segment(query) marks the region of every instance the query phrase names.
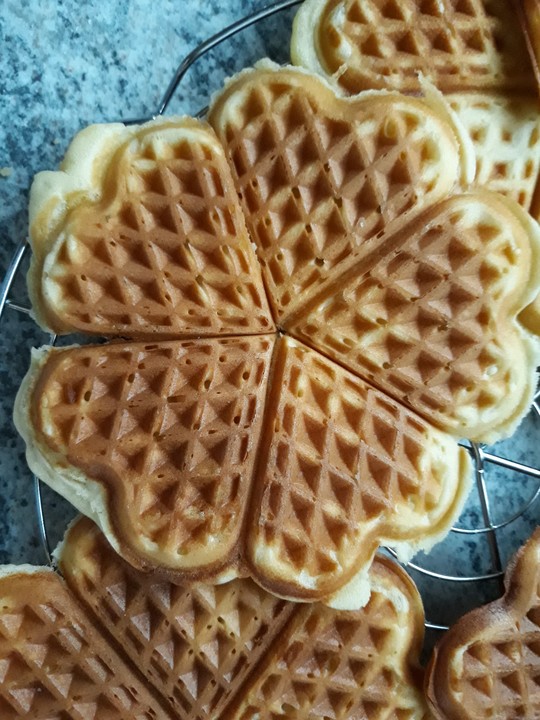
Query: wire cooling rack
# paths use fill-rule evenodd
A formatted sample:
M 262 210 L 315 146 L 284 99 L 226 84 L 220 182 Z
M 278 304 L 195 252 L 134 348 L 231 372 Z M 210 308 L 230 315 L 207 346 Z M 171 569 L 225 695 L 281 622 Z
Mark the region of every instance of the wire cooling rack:
M 514 437 L 505 444 L 503 453 L 480 444 L 464 441 L 460 444 L 470 453 L 474 467 L 474 489 L 458 525 L 453 527 L 448 540 L 442 544 L 443 552 L 427 555 L 405 564 L 419 586 L 425 603 L 433 595 L 439 598 L 439 613 L 443 606 L 450 606 L 452 619 L 464 612 L 460 587 L 493 583 L 489 593 L 473 592 L 474 603 L 500 595 L 503 588 L 504 562 L 501 550 L 501 534 L 510 528 L 510 551 L 514 551 L 529 535 L 532 525 L 536 524 L 535 504 L 540 494 L 540 469 L 529 463 L 529 456 L 535 454 L 536 438 L 540 439 L 540 391 L 535 397 L 527 423 L 527 437 L 522 425 Z M 186 74 L 200 58 L 238 34 L 270 17 L 300 4 L 302 0 L 282 0 L 241 19 L 204 41 L 188 54 L 178 66 L 153 116 L 121 120 L 127 124 L 140 123 L 165 113 Z M 24 266 L 29 254 L 29 244 L 24 240 L 16 250 L 0 289 L 0 332 L 7 313 L 30 314 L 29 303 L 17 297 Z M 41 482 L 34 476 L 34 496 L 38 531 L 47 562 L 52 565 L 52 553 L 47 522 L 47 506 L 43 496 Z M 448 626 L 432 617 L 426 623 L 426 628 L 435 631 L 444 631 Z M 509 458 L 519 447 L 521 457 L 525 452 L 527 463 L 521 458 Z M 36 344 L 42 344 L 42 335 L 36 326 Z M 502 513 L 498 519 L 493 518 L 495 504 Z M 468 562 L 474 567 L 472 572 L 461 572 Z M 441 572 L 443 566 L 447 568 L 459 567 L 455 572 Z M 56 335 L 49 335 L 49 344 L 56 345 Z M 203 108 L 197 115 L 204 116 L 207 108 Z M 520 499 L 516 508 L 514 503 L 516 494 Z

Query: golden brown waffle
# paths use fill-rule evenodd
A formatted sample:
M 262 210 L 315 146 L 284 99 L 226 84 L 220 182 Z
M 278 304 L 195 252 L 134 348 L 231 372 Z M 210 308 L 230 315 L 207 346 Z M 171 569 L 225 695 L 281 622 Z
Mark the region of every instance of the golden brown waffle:
M 0 718 L 6 720 L 174 720 L 173 715 L 163 709 L 160 700 L 135 671 L 118 654 L 107 640 L 96 629 L 57 575 L 47 569 L 27 566 L 3 566 L 0 571 Z
M 35 317 L 42 326 L 57 333 L 82 332 L 97 335 L 123 335 L 135 338 L 265 333 L 274 329 L 257 265 L 223 152 L 210 128 L 196 120 L 171 118 L 128 129 L 122 125 L 92 126 L 79 134 L 67 153 L 60 172 L 41 172 L 33 182 L 30 207 L 30 234 L 33 250 L 29 286 Z
M 540 106 L 535 85 L 535 72 L 540 79 L 535 53 L 540 35 L 540 13 L 536 0 L 401 0 L 306 0 L 295 18 L 291 47 L 293 61 L 320 74 L 336 84 L 346 93 L 357 93 L 364 89 L 383 88 L 411 93 L 426 91 L 426 79 L 444 93 L 470 136 L 477 158 L 475 184 L 511 197 L 536 218 L 540 218 L 540 185 L 535 192 L 539 180 Z M 522 315 L 523 324 L 540 336 L 540 297 Z M 527 42 L 533 61 L 528 57 Z
M 234 568 L 263 416 L 267 380 L 274 336 L 256 336 L 247 338 L 174 342 L 119 344 L 39 352 L 34 356 L 31 387 L 23 386 L 19 400 L 17 424 L 28 439 L 29 459 L 36 471 L 84 513 L 96 519 L 123 554 L 140 567 L 162 566 L 196 576 L 217 574 L 224 564 Z
M 366 571 L 379 543 L 390 541 L 407 557 L 420 547 L 429 548 L 446 533 L 464 500 L 470 472 L 467 454 L 451 439 L 322 356 L 288 338 L 277 338 L 272 358 L 273 335 L 250 338 L 169 342 L 156 345 L 122 344 L 40 351 L 16 401 L 16 424 L 26 440 L 30 468 L 101 526 L 117 550 L 137 568 L 157 568 L 177 580 L 220 579 L 250 572 L 260 584 L 281 595 L 306 600 L 332 597 L 357 574 L 358 595 L 348 592 L 339 602 L 356 607 L 367 598 Z
M 539 688 L 540 668 L 540 528 L 518 553 L 508 568 L 505 580 L 506 592 L 502 598 L 465 615 L 446 633 L 436 648 L 429 666 L 426 681 L 427 693 L 434 716 L 441 720 L 483 719 L 512 720 L 516 718 L 536 718 L 540 716 L 540 692 Z
M 135 570 L 119 558 L 96 527 L 88 519 L 80 519 L 70 529 L 60 551 L 60 567 L 68 585 L 107 632 L 115 638 L 135 665 L 144 668 L 146 678 L 161 695 L 167 699 L 180 718 L 218 718 L 223 709 L 242 686 L 294 610 L 294 605 L 269 594 L 247 579 L 216 586 L 204 585 L 189 587 L 175 585 Z
M 348 92 L 354 94 L 366 89 L 385 88 L 411 92 L 421 89 L 419 74 L 430 80 L 443 92 L 471 90 L 509 90 L 513 92 L 533 90 L 535 82 L 514 3 L 510 0 L 351 0 L 306 0 L 295 18 L 291 49 L 293 62 L 333 79 Z
M 339 99 L 325 83 L 296 70 L 265 66 L 239 74 L 214 101 L 209 118 L 226 148 L 280 327 L 329 355 L 455 435 L 488 442 L 511 433 L 530 404 L 535 386 L 538 345 L 515 318 L 537 293 L 540 280 L 539 229 L 517 205 L 486 192 L 451 196 L 458 177 L 459 147 L 442 115 L 415 100 L 386 93 Z M 310 155 L 294 166 L 294 160 L 308 148 Z M 445 138 L 446 149 L 434 139 L 437 135 Z
M 400 405 L 314 351 L 288 338 L 278 343 L 274 354 L 272 384 L 268 397 L 267 421 L 260 449 L 259 475 L 254 479 L 252 510 L 257 520 L 248 526 L 247 554 L 254 578 L 267 589 L 288 596 L 298 596 L 298 577 L 302 578 L 304 598 L 316 598 L 339 590 L 336 581 L 353 578 L 352 588 L 341 589 L 339 603 L 355 608 L 355 597 L 369 589 L 364 577 L 378 545 L 388 544 L 401 549 L 404 558 L 422 547 L 430 547 L 447 532 L 453 518 L 457 515 L 467 491 L 468 460 L 448 436 L 438 432 Z
M 417 662 L 423 635 L 423 609 L 417 589 L 401 568 L 387 558 L 376 558 L 371 571 L 372 597 L 362 612 L 340 612 L 315 604 L 304 606 L 277 600 L 246 580 L 235 580 L 220 587 L 202 586 L 190 589 L 162 582 L 133 570 L 118 557 L 88 520 L 78 521 L 69 532 L 60 552 L 60 564 L 68 585 L 105 631 L 109 633 L 137 666 L 145 665 L 147 681 L 171 704 L 179 720 L 255 718 L 347 718 L 368 716 L 372 720 L 395 717 L 416 720 L 427 717 L 427 708 L 421 690 L 422 674 Z
M 339 100 L 332 89 L 315 76 L 262 62 L 257 70 L 245 71 L 232 80 L 223 92 L 215 98 L 208 117 L 225 146 L 250 231 L 257 249 L 274 314 L 279 325 L 339 271 L 343 270 L 381 244 L 380 240 L 430 204 L 447 195 L 460 177 L 460 146 L 454 128 L 436 111 L 423 102 L 394 93 Z

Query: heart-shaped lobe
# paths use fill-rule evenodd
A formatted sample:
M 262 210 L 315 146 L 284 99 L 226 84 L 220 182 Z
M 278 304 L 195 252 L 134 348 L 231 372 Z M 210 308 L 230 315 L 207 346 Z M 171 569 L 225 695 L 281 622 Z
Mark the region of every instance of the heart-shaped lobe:
M 46 348 L 34 353 L 32 368 L 19 393 L 15 413 L 16 425 L 27 441 L 28 461 L 35 471 L 82 512 L 99 522 L 118 551 L 137 567 L 165 569 L 189 578 L 216 577 L 225 566 L 233 575 L 240 551 L 239 545 L 261 427 L 274 335 L 241 338 L 114 344 L 68 348 L 60 350 Z
M 212 130 L 206 124 L 187 118 L 171 118 L 129 128 L 119 125 L 92 126 L 78 135 L 68 152 L 61 171 L 40 173 L 33 183 L 31 198 L 31 236 L 34 253 L 29 279 L 29 288 L 36 316 L 41 325 L 58 333 L 77 332 L 101 335 L 120 335 L 137 338 L 263 333 L 273 329 L 259 270 L 223 151 Z
M 385 237 L 428 205 L 445 196 L 459 179 L 460 151 L 454 128 L 435 110 L 422 101 L 397 94 L 368 94 L 354 98 L 341 98 L 321 78 L 293 69 L 261 64 L 255 69 L 240 73 L 215 100 L 208 117 L 227 151 L 251 235 L 255 244 L 276 319 L 279 324 L 327 282 L 380 244 Z
M 525 546 L 520 549 L 508 568 L 505 580 L 506 591 L 503 597 L 465 615 L 452 626 L 436 647 L 428 668 L 426 680 L 427 695 L 435 717 L 441 720 L 457 720 L 464 717 L 483 719 L 496 717 L 502 720 L 512 720 L 517 717 L 536 718 L 540 716 L 540 694 L 537 689 L 540 670 L 540 529 L 537 529 Z

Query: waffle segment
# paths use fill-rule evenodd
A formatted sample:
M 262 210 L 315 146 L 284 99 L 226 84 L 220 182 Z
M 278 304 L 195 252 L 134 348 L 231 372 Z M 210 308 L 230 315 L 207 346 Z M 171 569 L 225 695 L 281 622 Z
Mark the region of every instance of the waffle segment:
M 535 82 L 514 3 L 510 0 L 418 0 L 305 0 L 295 19 L 291 47 L 293 62 L 333 79 L 348 92 L 354 94 L 366 89 L 377 88 L 395 89 L 406 92 L 416 92 L 421 89 L 419 74 L 431 81 L 443 92 L 471 90 L 531 91 Z
M 474 720 L 493 718 L 508 720 L 518 717 L 535 718 L 540 715 L 540 592 L 540 530 L 537 529 L 531 538 L 518 553 L 507 569 L 505 580 L 506 592 L 502 598 L 475 610 L 462 617 L 444 636 L 436 648 L 430 662 L 426 679 L 426 690 L 432 711 L 438 720 L 460 720 L 465 716 Z
M 356 574 L 362 574 L 355 587 L 355 598 L 341 599 L 351 608 L 358 597 L 369 598 L 367 571 L 378 545 L 388 543 L 399 548 L 405 558 L 420 548 L 429 548 L 447 532 L 468 490 L 469 464 L 467 455 L 451 438 L 437 431 L 398 404 L 309 348 L 288 338 L 280 338 L 276 347 L 272 388 L 268 398 L 267 425 L 260 451 L 259 471 L 256 475 L 251 508 L 257 520 L 248 528 L 247 555 L 255 579 L 272 592 L 304 600 L 332 595 Z
M 3 566 L 0 575 L 0 716 L 5 720 L 174 720 L 173 716 L 163 709 L 153 693 L 94 627 L 56 574 L 45 568 Z
M 16 423 L 27 443 L 29 464 L 33 470 L 103 528 L 119 552 L 139 567 L 181 571 L 188 576 L 215 576 L 225 567 L 233 574 L 238 558 L 238 546 L 263 416 L 267 380 L 274 336 L 257 336 L 252 338 L 166 342 L 151 346 L 138 342 L 35 352 L 32 367 L 16 401 Z
M 57 333 L 81 332 L 96 335 L 120 335 L 141 339 L 270 332 L 273 326 L 256 261 L 221 146 L 206 124 L 187 118 L 170 118 L 128 128 L 121 125 L 91 126 L 77 136 L 68 151 L 60 171 L 39 173 L 33 182 L 30 205 L 30 234 L 33 252 L 28 284 L 35 316 L 41 326 Z
M 251 676 L 240 703 L 228 717 L 232 720 L 245 720 L 256 717 L 262 720 L 312 720 L 323 717 L 342 719 L 367 717 L 373 720 L 390 718 L 427 719 L 428 713 L 423 695 L 417 683 L 422 674 L 417 663 L 423 632 L 423 616 L 420 599 L 410 579 L 398 571 L 395 564 L 382 557 L 376 560 L 371 571 L 372 594 L 366 607 L 360 613 L 340 612 L 315 604 L 300 608 L 265 658 L 257 673 Z
M 267 61 L 234 77 L 212 103 L 208 119 L 225 145 L 250 232 L 255 244 L 276 320 L 279 325 L 330 278 L 378 246 L 381 239 L 429 204 L 445 196 L 460 178 L 460 148 L 454 128 L 424 102 L 392 93 L 347 99 L 336 96 L 333 89 L 316 76 L 290 68 L 280 68 Z
M 294 605 L 268 594 L 247 578 L 218 586 L 179 586 L 137 571 L 118 557 L 96 526 L 87 519 L 79 519 L 69 530 L 59 553 L 60 567 L 69 587 L 106 631 L 117 640 L 132 662 L 139 667 L 144 667 L 147 680 L 169 703 L 178 717 L 199 720 L 219 717 L 234 695 L 240 691 L 247 678 L 293 611 Z

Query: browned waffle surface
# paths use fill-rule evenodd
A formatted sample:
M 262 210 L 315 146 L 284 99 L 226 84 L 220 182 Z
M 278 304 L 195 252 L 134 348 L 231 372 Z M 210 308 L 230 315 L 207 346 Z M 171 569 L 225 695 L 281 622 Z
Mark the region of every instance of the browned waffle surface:
M 4 720 L 26 719 L 31 720 L 172 720 L 173 716 L 163 710 L 153 693 L 98 632 L 56 575 L 48 570 L 8 566 L 3 568 L 0 580 L 0 716 Z
M 381 557 L 374 563 L 371 573 L 372 592 L 369 603 L 360 613 L 341 612 L 316 604 L 301 607 L 273 646 L 256 673 L 252 675 L 230 718 L 241 720 L 257 717 L 263 720 L 282 718 L 297 720 L 368 718 L 375 720 L 406 718 L 417 720 L 429 717 L 425 700 L 417 684 L 421 675 L 417 661 L 423 630 L 423 615 L 417 591 L 407 577 L 397 573 L 396 565 Z
M 359 572 L 363 594 L 346 597 L 346 608 L 368 600 L 366 573 L 377 545 L 388 540 L 409 557 L 415 549 L 431 547 L 449 528 L 468 491 L 470 464 L 466 453 L 454 441 L 323 356 L 289 338 L 257 335 L 251 338 L 101 345 L 39 351 L 16 402 L 16 424 L 27 441 L 27 458 L 33 470 L 101 526 L 117 550 L 137 568 L 157 568 L 177 580 L 217 579 L 251 572 L 258 582 L 280 595 L 308 600 L 329 598 Z
M 70 530 L 61 552 L 61 569 L 69 586 L 102 625 L 119 643 L 135 665 L 144 668 L 146 678 L 170 703 L 178 717 L 204 720 L 217 717 L 242 685 L 294 609 L 294 605 L 269 594 L 247 579 L 216 586 L 203 585 L 190 588 L 171 584 L 135 570 L 117 556 L 95 525 L 86 519 L 78 521 Z
M 534 77 L 514 5 L 511 0 L 383 0 L 307 0 L 295 19 L 291 53 L 295 62 L 332 77 L 348 92 L 355 93 L 372 88 L 390 88 L 410 92 L 420 89 L 419 74 L 431 80 L 444 92 L 467 90 L 508 89 L 512 91 L 534 88 Z
M 37 468 L 87 515 L 105 514 L 110 533 L 122 546 L 122 552 L 140 567 L 160 565 L 190 573 L 216 572 L 223 564 L 234 565 L 261 426 L 274 336 L 256 336 L 252 338 L 171 342 L 149 345 L 141 343 L 104 345 L 52 352 L 36 361 L 43 366 L 33 400 L 23 395 L 20 403 L 31 414 L 37 448 L 45 448 Z M 74 471 L 63 486 L 57 465 L 59 454 Z
M 265 66 L 239 74 L 214 101 L 209 117 L 228 153 L 280 327 L 343 363 L 452 434 L 489 442 L 511 433 L 530 403 L 536 380 L 537 344 L 515 319 L 537 294 L 540 278 L 539 228 L 515 205 L 488 193 L 457 194 L 459 145 L 449 139 L 453 130 L 442 116 L 419 101 L 391 94 L 338 98 L 324 82 L 294 69 Z M 312 160 L 293 165 L 299 149 L 310 148 Z M 504 328 L 515 338 L 511 346 L 503 341 Z M 327 129 L 336 127 L 338 117 L 341 136 L 336 139 Z M 444 138 L 447 152 L 436 138 Z
M 145 663 L 147 680 L 173 705 L 177 717 L 182 720 L 254 718 L 348 718 L 359 717 L 420 720 L 428 713 L 421 689 L 422 675 L 417 661 L 423 635 L 423 613 L 421 600 L 413 583 L 399 566 L 386 558 L 376 558 L 371 571 L 372 596 L 368 605 L 362 611 L 350 612 L 332 610 L 316 603 L 306 606 L 277 600 L 246 580 L 235 580 L 219 587 L 200 586 L 192 589 L 156 581 L 130 568 L 108 547 L 102 535 L 85 519 L 71 528 L 60 552 L 61 565 L 70 588 L 139 667 Z
M 508 568 L 505 580 L 506 592 L 502 598 L 464 616 L 445 635 L 435 650 L 428 672 L 426 687 L 432 711 L 440 720 L 483 720 L 489 718 L 508 720 L 516 718 L 536 718 L 540 716 L 540 532 L 538 529 L 516 556 Z
M 466 458 L 451 438 L 437 431 L 403 407 L 316 352 L 288 338 L 278 340 L 267 412 L 268 420 L 260 452 L 260 474 L 255 478 L 252 505 L 257 521 L 248 528 L 248 556 L 255 578 L 272 592 L 299 596 L 298 578 L 303 579 L 301 592 L 306 599 L 320 597 L 336 591 L 357 571 L 365 574 L 378 545 L 387 542 L 398 547 L 400 543 L 416 549 L 425 544 L 431 546 L 440 535 L 444 534 L 464 497 L 469 466 Z
M 30 232 L 34 253 L 29 285 L 36 316 L 42 325 L 59 333 L 80 332 L 101 335 L 125 335 L 134 338 L 269 332 L 273 328 L 259 272 L 223 152 L 212 131 L 205 124 L 189 119 L 161 119 L 136 130 L 118 126 L 94 126 L 79 135 L 69 150 L 60 172 L 38 174 L 32 188 Z
M 392 95 L 351 99 L 337 98 L 331 88 L 315 77 L 289 68 L 272 67 L 240 73 L 215 100 L 208 117 L 226 148 L 251 234 L 255 242 L 274 312 L 279 324 L 318 289 L 332 275 L 379 245 L 382 239 L 427 205 L 447 195 L 459 178 L 460 147 L 453 128 L 424 102 L 398 95 Z

